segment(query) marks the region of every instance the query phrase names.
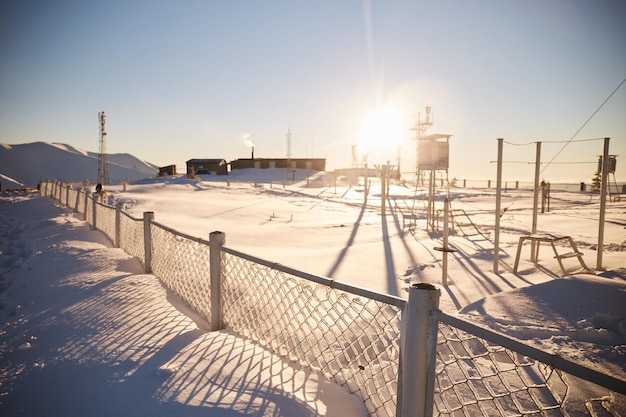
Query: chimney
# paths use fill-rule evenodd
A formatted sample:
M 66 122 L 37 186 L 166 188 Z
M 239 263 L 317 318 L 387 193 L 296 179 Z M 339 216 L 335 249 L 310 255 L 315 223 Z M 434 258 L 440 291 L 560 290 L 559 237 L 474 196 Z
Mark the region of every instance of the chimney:
M 251 159 L 254 160 L 254 145 L 250 148 L 252 149 L 251 154 Z

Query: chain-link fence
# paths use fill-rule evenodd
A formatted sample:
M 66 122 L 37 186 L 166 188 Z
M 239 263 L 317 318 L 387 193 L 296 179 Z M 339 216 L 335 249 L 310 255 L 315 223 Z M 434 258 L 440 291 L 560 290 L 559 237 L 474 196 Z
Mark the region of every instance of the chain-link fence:
M 465 415 L 472 416 L 491 416 L 528 415 L 562 416 L 560 409 L 568 389 L 559 373 L 553 368 L 515 352 L 446 324 L 440 322 L 438 337 L 436 375 L 434 402 L 437 416 Z
M 328 281 L 322 283 L 303 279 L 300 275 L 306 275 L 277 265 L 267 266 L 265 262 L 223 247 L 222 259 L 223 277 L 223 321 L 226 326 L 301 365 L 317 370 L 362 398 L 371 416 L 396 416 L 396 395 L 398 371 L 400 322 L 403 300 L 377 295 L 372 298 L 331 287 L 332 281 L 317 277 L 317 281 Z
M 219 323 L 289 359 L 319 372 L 361 397 L 371 416 L 437 415 L 442 416 L 616 416 L 621 414 L 613 411 L 625 406 L 626 382 L 539 350 L 521 342 L 443 313 L 434 305 L 423 311 L 426 333 L 416 336 L 419 342 L 432 339 L 432 348 L 415 348 L 405 330 L 421 326 L 410 320 L 413 302 L 377 293 L 303 272 L 247 255 L 229 248 L 178 232 L 147 218 L 135 219 L 120 210 L 93 201 L 94 196 L 80 190 L 74 191 L 59 183 L 42 183 L 42 192 L 85 215 L 85 220 L 104 232 L 117 245 L 140 259 L 146 268 L 210 322 Z M 574 378 L 582 378 L 594 394 L 572 394 Z M 424 398 L 424 402 L 414 406 L 414 397 Z M 219 278 L 218 285 L 212 285 L 214 275 Z M 216 293 L 220 308 L 215 310 Z M 428 332 L 433 332 L 437 336 L 429 339 Z M 218 263 L 211 260 L 218 253 Z M 414 374 L 424 376 L 415 380 Z
M 151 265 L 153 273 L 169 288 L 177 294 L 199 313 L 205 317 L 207 322 L 211 322 L 210 301 L 211 290 L 209 276 L 209 247 L 208 242 L 175 231 L 153 221 L 150 226 L 152 246 L 152 258 Z
M 112 242 L 116 243 L 116 217 L 115 208 L 101 203 L 96 203 L 95 206 L 96 214 L 95 218 L 96 218 L 95 228 L 103 232 Z
M 122 211 L 120 214 L 120 232 L 119 234 L 120 238 L 119 247 L 121 248 L 129 254 L 138 258 L 145 268 L 144 230 L 144 224 L 143 219 L 137 219 Z

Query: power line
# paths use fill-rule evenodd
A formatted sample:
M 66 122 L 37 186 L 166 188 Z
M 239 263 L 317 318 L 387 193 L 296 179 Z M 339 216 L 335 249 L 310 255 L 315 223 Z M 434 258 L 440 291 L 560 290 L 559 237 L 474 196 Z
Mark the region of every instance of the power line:
M 550 144 L 551 142 L 552 144 L 559 143 L 573 143 L 595 141 L 603 140 L 605 138 L 590 138 L 588 139 L 571 140 L 551 141 L 539 141 L 523 143 L 516 143 L 505 141 L 503 142 L 505 143 L 514 146 L 525 146 L 534 145 L 538 142 Z
M 565 144 L 555 155 L 542 170 L 541 172 L 545 171 L 545 170 L 558 156 L 565 148 L 568 144 L 572 142 L 573 140 L 578 134 L 588 123 L 600 110 L 612 97 L 622 86 L 626 81 L 625 77 L 621 82 L 613 91 L 602 103 L 591 115 Z
M 566 165 L 587 164 L 595 164 L 598 162 L 596 161 L 574 161 L 566 162 L 568 161 L 564 162 L 556 162 L 553 164 L 562 165 Z M 536 161 L 502 161 L 503 163 L 516 164 L 521 164 L 534 165 Z M 540 165 L 545 165 L 550 164 L 547 162 L 541 162 Z M 490 163 L 495 163 L 498 161 L 490 161 Z

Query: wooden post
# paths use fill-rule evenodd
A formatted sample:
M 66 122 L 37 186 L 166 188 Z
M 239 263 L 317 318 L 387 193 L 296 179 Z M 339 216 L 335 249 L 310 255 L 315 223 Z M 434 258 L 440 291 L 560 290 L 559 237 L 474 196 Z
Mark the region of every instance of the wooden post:
M 210 312 L 211 316 L 209 319 L 211 327 L 211 331 L 216 331 L 223 328 L 222 321 L 222 300 L 221 296 L 222 288 L 221 251 L 222 246 L 225 244 L 225 232 L 215 231 L 210 233 L 209 239 L 210 255 Z

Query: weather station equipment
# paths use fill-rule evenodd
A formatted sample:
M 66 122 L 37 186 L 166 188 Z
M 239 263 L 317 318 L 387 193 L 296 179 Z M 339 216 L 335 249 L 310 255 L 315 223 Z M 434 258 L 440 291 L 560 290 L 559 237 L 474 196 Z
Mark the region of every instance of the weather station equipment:
M 421 120 L 421 114 L 418 113 L 418 121 L 415 127 L 411 129 L 416 131 L 415 142 L 416 140 L 416 166 L 415 170 L 416 184 L 424 184 L 424 173 L 428 173 L 428 189 L 427 222 L 428 229 L 434 231 L 436 220 L 434 199 L 436 187 L 436 171 L 448 171 L 449 165 L 449 140 L 452 135 L 446 134 L 433 134 L 427 135 L 426 131 L 433 125 L 433 121 L 431 113 L 431 106 L 426 106 L 426 118 Z

